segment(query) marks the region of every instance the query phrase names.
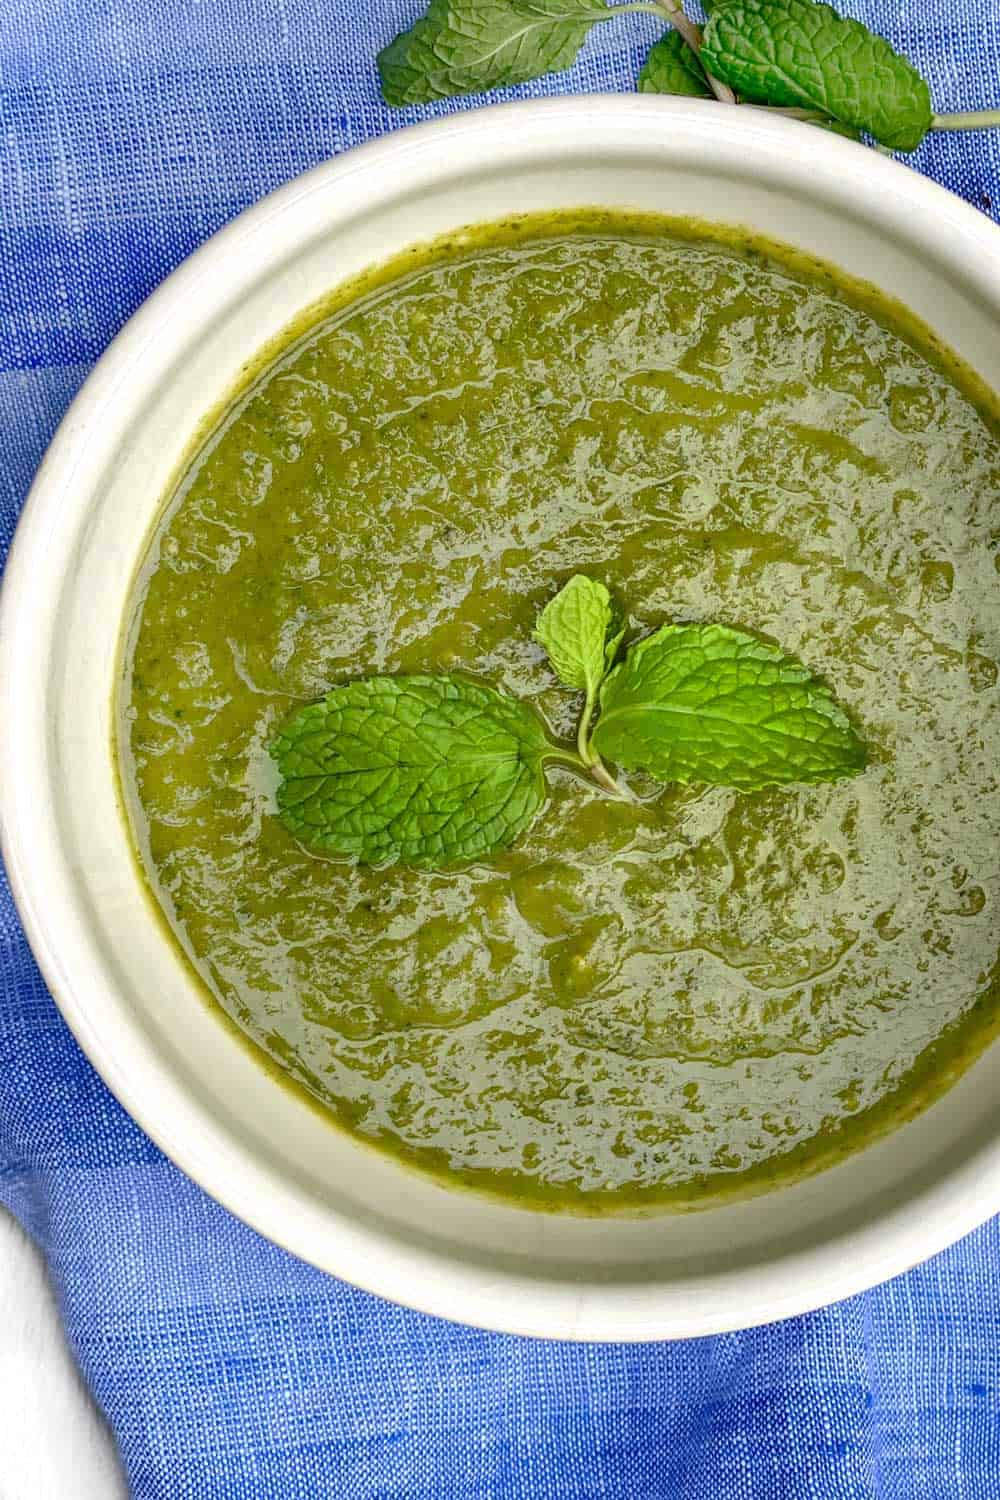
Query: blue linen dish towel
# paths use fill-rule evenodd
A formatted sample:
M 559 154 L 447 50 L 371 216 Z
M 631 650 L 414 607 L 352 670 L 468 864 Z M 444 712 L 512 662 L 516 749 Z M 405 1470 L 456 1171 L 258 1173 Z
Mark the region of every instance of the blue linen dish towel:
M 684 1344 L 635 1346 L 546 1344 L 457 1327 L 394 1307 L 308 1268 L 247 1230 L 175 1170 L 116 1104 L 74 1044 L 36 970 L 5 886 L 0 889 L 0 1193 L 48 1256 L 74 1354 L 113 1429 L 138 1500 L 726 1500 L 1000 1500 L 1000 1229 L 995 1221 L 922 1268 L 847 1303 L 772 1327 Z M 420 0 L 20 0 L 0 0 L 0 560 L 42 450 L 89 368 L 136 306 L 181 259 L 249 202 L 332 154 L 433 110 L 389 111 L 378 100 L 374 53 L 418 12 Z M 991 0 L 850 0 L 847 8 L 880 29 L 924 69 L 939 109 L 980 108 L 1000 101 L 1000 3 Z M 573 72 L 514 92 L 526 95 L 631 88 L 656 23 L 635 15 L 596 30 Z M 929 139 L 914 164 L 996 218 L 1000 209 L 1000 131 Z

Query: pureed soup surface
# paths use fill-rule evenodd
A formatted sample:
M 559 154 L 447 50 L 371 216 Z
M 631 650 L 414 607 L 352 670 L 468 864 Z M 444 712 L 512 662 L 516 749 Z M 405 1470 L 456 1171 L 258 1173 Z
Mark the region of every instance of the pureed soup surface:
M 262 1049 L 352 1131 L 425 1167 L 547 1207 L 608 1208 L 698 1205 L 790 1178 L 830 1161 L 922 1107 L 980 1052 L 999 1027 L 998 878 L 1000 425 L 919 327 L 872 293 L 740 237 L 714 238 L 694 224 L 594 211 L 487 226 L 405 256 L 295 331 L 198 450 L 160 522 L 132 609 L 121 698 L 123 787 L 147 875 L 170 923 L 214 999 Z M 572 733 L 580 701 L 558 686 L 530 630 L 557 586 L 579 570 L 603 581 L 629 605 L 633 637 L 669 620 L 712 619 L 764 633 L 825 677 L 866 738 L 871 764 L 854 781 L 755 793 L 673 786 L 639 805 L 614 802 L 566 770 L 550 774 L 551 807 L 516 845 L 482 864 L 442 872 L 354 867 L 305 852 L 277 820 L 270 744 L 289 711 L 341 681 L 375 673 L 466 671 L 535 703 L 557 733 Z

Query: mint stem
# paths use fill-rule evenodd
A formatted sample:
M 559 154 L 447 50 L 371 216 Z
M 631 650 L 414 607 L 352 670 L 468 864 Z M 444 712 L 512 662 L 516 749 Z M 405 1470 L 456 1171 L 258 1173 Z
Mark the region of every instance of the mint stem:
M 607 769 L 601 757 L 590 742 L 590 730 L 595 704 L 595 694 L 588 693 L 578 726 L 577 741 L 578 752 L 591 777 L 600 785 L 620 798 L 625 799 L 628 795 Z
M 589 744 L 585 734 L 578 737 L 579 750 L 575 751 L 554 746 L 546 752 L 545 759 L 555 761 L 589 777 L 605 790 L 621 800 L 629 800 L 629 794 L 615 779 L 608 770 L 600 756 Z M 590 710 L 586 710 L 584 718 L 589 721 Z
M 1000 126 L 1000 108 L 934 115 L 931 122 L 931 130 L 977 130 Z
M 651 14 L 666 20 L 680 34 L 696 56 L 700 58 L 702 36 L 700 28 L 688 18 L 680 4 L 673 0 L 634 0 L 634 2 L 613 7 L 615 11 Z M 736 104 L 736 96 L 733 90 L 704 69 L 706 78 L 716 99 L 727 104 Z
M 577 746 L 580 758 L 588 768 L 594 764 L 595 754 L 591 749 L 589 743 L 589 733 L 595 702 L 593 694 L 588 694 L 580 720 L 577 735 Z
M 590 752 L 594 757 L 589 766 L 590 775 L 597 783 L 621 800 L 629 800 L 625 790 L 610 773 L 601 759 L 595 752 Z

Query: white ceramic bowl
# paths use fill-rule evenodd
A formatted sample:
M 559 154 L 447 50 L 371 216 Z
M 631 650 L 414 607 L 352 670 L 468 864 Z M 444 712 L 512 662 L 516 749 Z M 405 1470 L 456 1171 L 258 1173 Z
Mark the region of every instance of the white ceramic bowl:
M 158 290 L 111 346 L 67 415 L 33 488 L 8 567 L 0 626 L 0 769 L 6 857 L 21 915 L 46 979 L 77 1038 L 114 1093 L 176 1163 L 244 1220 L 299 1255 L 365 1288 L 425 1310 L 493 1328 L 581 1339 L 647 1339 L 727 1331 L 810 1309 L 886 1279 L 950 1243 L 1000 1208 L 1000 1046 L 926 1114 L 843 1165 L 766 1197 L 690 1215 L 603 1221 L 539 1214 L 442 1188 L 339 1133 L 265 1075 L 207 1007 L 154 917 L 133 866 L 117 803 L 111 758 L 111 700 L 119 626 L 135 567 L 164 487 L 201 416 L 227 391 L 247 357 L 332 285 L 414 241 L 510 212 L 592 204 L 659 210 L 750 226 L 814 252 L 898 295 L 993 385 L 1000 388 L 1000 232 L 971 208 L 902 166 L 829 134 L 762 114 L 699 102 L 619 96 L 525 103 L 450 117 L 360 148 L 279 190 L 209 242 Z

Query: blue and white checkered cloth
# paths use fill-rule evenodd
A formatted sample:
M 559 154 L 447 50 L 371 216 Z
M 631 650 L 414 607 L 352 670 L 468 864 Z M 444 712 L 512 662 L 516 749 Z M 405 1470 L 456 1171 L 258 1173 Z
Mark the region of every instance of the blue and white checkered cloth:
M 0 1193 L 49 1257 L 73 1351 L 117 1438 L 137 1500 L 756 1500 L 1000 1500 L 1000 1229 L 995 1221 L 921 1269 L 838 1307 L 765 1329 L 674 1345 L 573 1346 L 481 1333 L 397 1309 L 304 1266 L 243 1227 L 175 1170 L 114 1102 L 75 1045 L 35 969 L 6 888 L 0 888 Z M 4 557 L 31 476 L 64 408 L 114 333 L 169 270 L 238 211 L 289 177 L 406 119 L 378 101 L 374 53 L 419 10 L 415 0 L 0 0 L 0 558 Z M 852 0 L 851 6 L 924 68 L 941 111 L 1000 104 L 1000 0 Z M 635 15 L 597 29 L 573 72 L 518 91 L 527 94 L 631 88 L 656 23 Z M 915 164 L 994 216 L 1000 211 L 1000 133 L 932 137 Z M 5 1492 L 0 1412 L 0 1495 Z

